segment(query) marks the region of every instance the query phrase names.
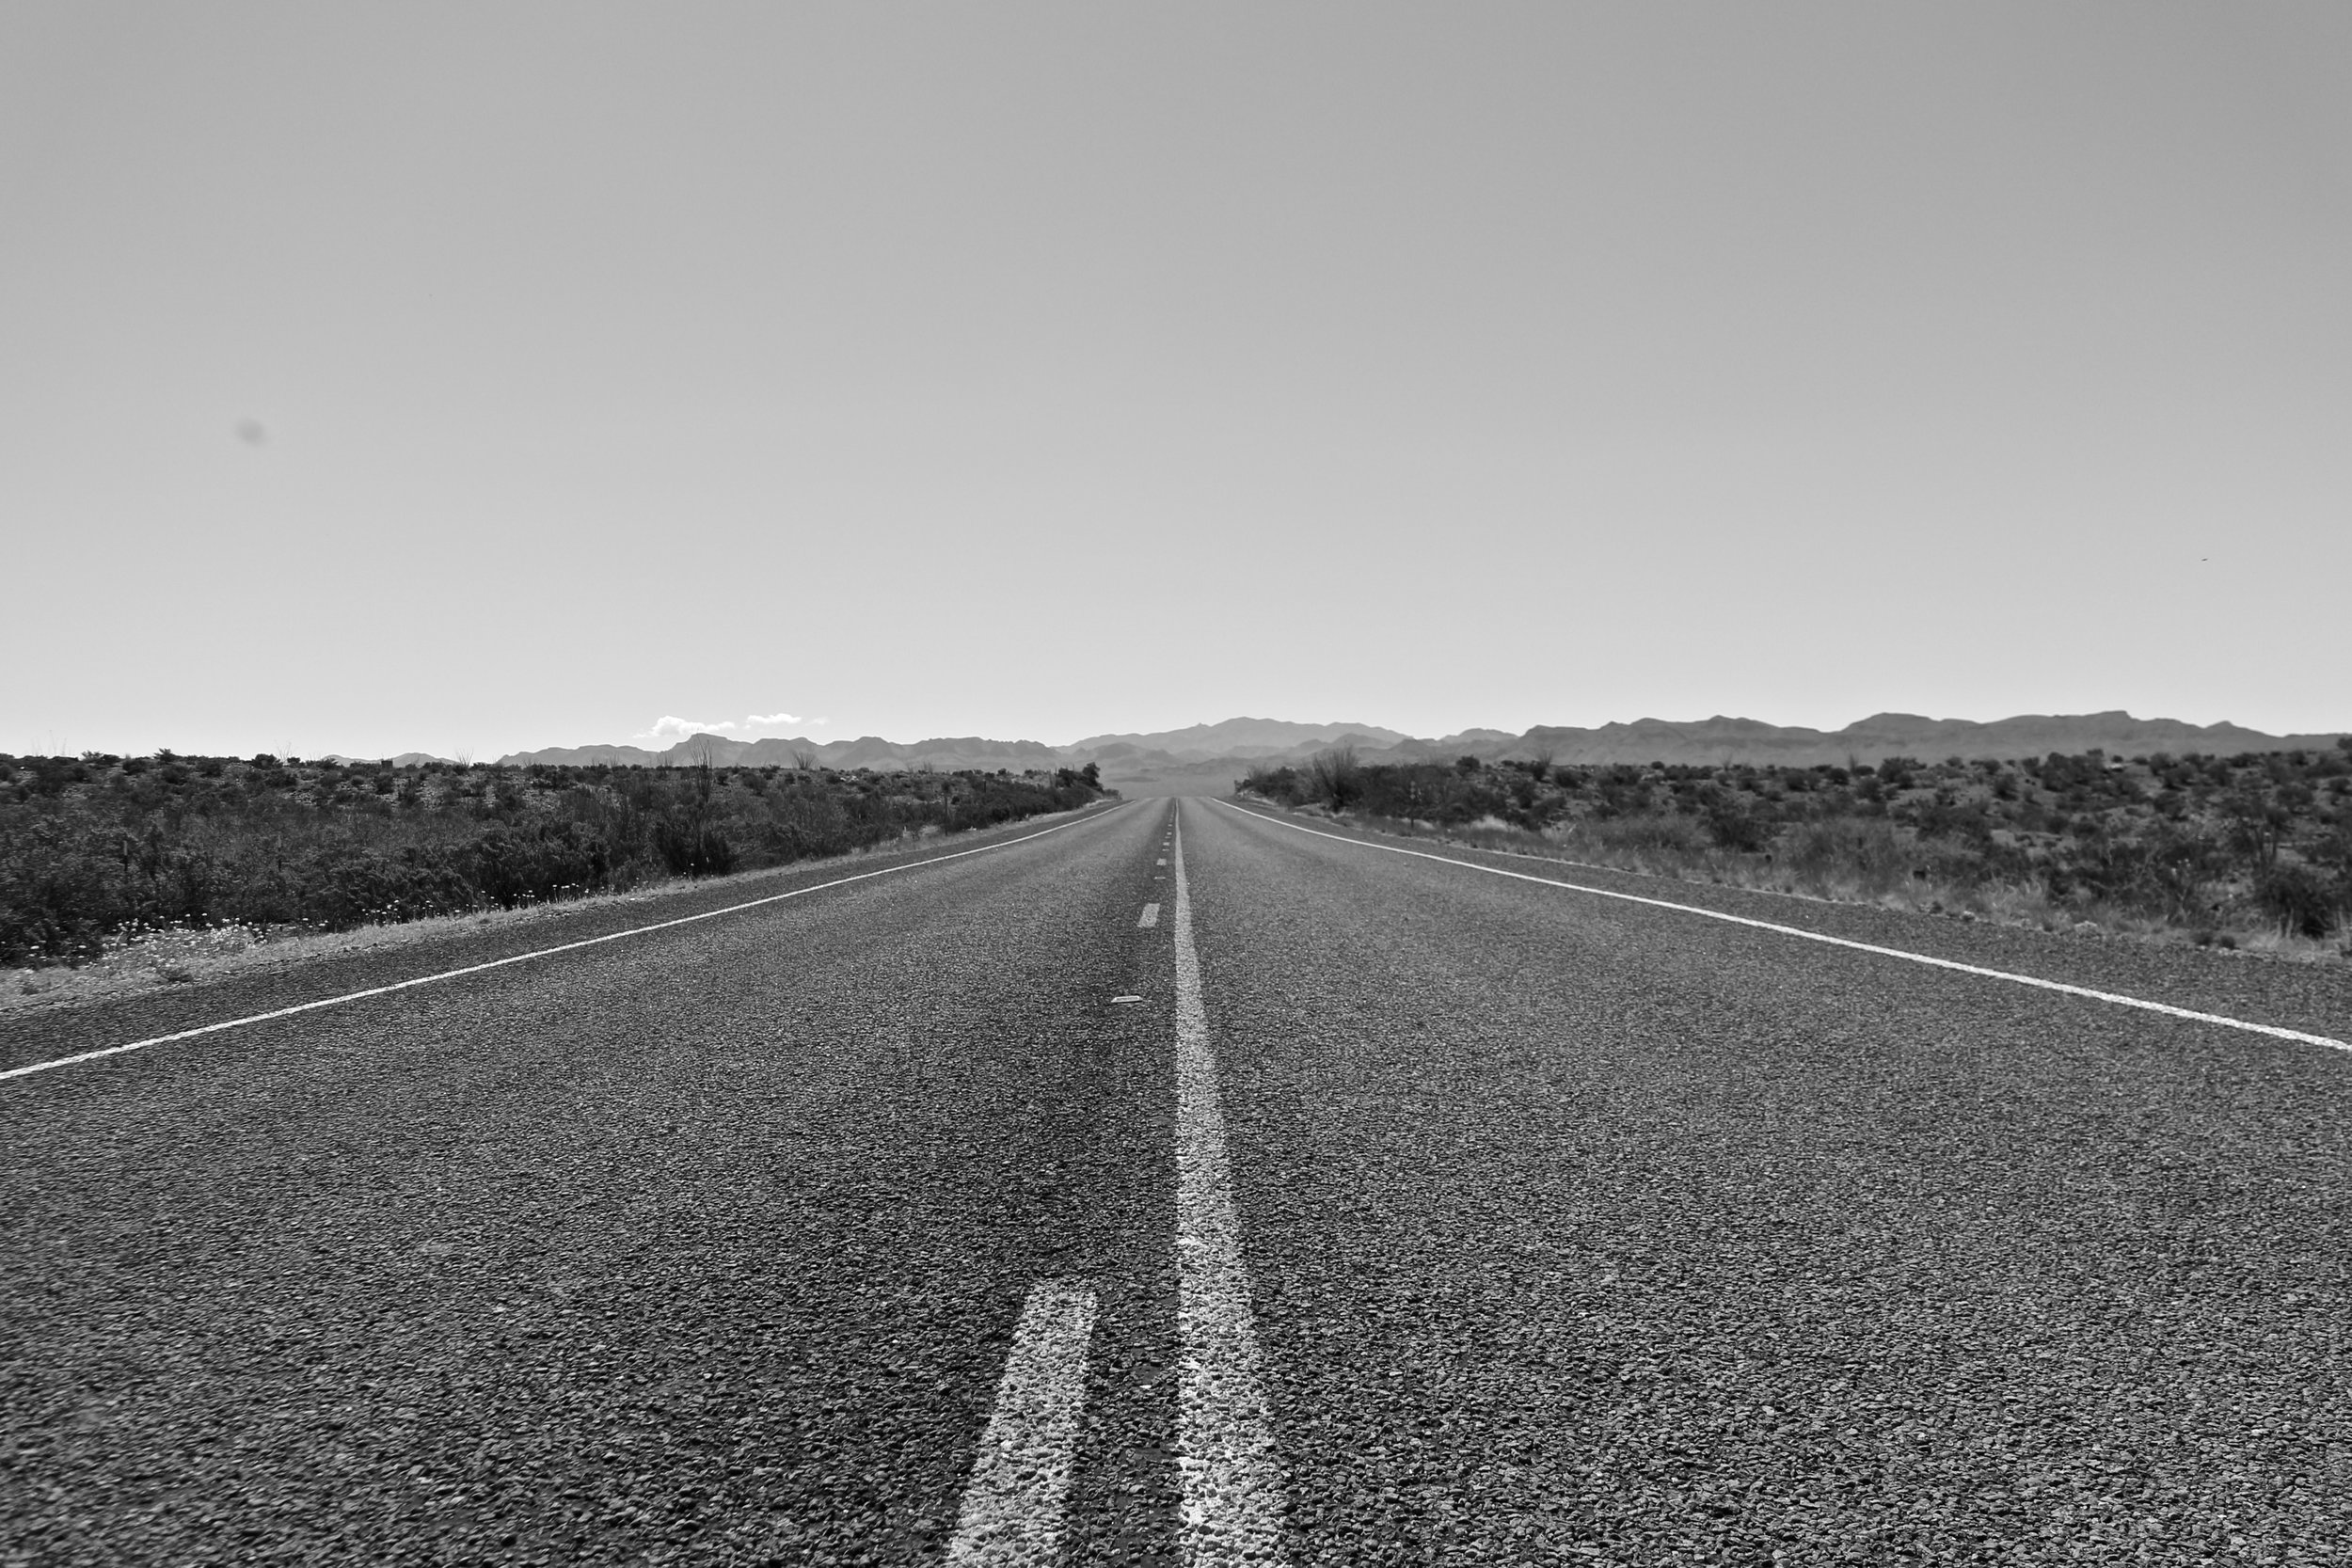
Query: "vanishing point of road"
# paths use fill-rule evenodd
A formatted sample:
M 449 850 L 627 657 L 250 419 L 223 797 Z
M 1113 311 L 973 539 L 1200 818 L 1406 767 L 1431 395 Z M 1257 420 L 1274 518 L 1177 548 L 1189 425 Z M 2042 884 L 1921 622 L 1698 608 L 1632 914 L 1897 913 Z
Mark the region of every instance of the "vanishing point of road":
M 1258 807 L 1157 800 L 291 969 L 0 1021 L 0 1564 L 402 1563 L 1166 1564 L 2344 1563 L 2352 1552 L 2352 972 L 1999 929 L 1370 836 Z

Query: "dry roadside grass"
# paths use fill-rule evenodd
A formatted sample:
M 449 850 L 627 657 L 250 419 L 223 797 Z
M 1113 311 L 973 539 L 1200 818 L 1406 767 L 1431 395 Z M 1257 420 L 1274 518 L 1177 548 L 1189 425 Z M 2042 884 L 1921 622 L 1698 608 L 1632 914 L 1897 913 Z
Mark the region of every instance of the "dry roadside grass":
M 2245 926 L 2198 932 L 2147 914 L 2104 902 L 2058 904 L 2034 888 L 2001 884 L 1947 885 L 1931 879 L 1906 879 L 1889 887 L 1830 875 L 1801 883 L 1785 867 L 1756 864 L 1755 857 L 1697 847 L 1627 849 L 1575 836 L 1533 833 L 1491 817 L 1450 830 L 1433 823 L 1332 811 L 1317 804 L 1285 809 L 1272 800 L 1259 802 L 1385 836 L 1470 848 L 1560 865 L 1634 874 L 1666 881 L 1728 886 L 1811 902 L 1863 905 L 1895 911 L 2160 945 L 2208 947 L 2289 962 L 2339 964 L 2352 958 L 2352 940 L 2340 933 L 2319 941 L 2281 932 L 2274 927 Z

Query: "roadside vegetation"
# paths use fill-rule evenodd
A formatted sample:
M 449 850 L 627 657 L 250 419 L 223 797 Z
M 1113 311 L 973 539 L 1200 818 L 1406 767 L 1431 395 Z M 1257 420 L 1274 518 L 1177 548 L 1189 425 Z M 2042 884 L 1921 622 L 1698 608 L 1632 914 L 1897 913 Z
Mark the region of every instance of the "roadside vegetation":
M 1352 818 L 1390 832 L 1429 834 L 1665 876 L 2002 922 L 2095 928 L 2209 943 L 2352 958 L 2352 740 L 2328 751 L 2110 759 L 2096 752 L 2018 762 L 1888 759 L 1873 767 L 1554 767 L 1549 759 L 1364 765 L 1340 748 L 1298 767 L 1258 768 L 1236 784 L 1238 795 Z
M 880 773 L 817 768 L 520 767 L 181 757 L 165 751 L 151 757 L 0 757 L 0 968 L 79 965 L 168 937 L 183 947 L 501 909 L 870 849 L 930 833 L 969 831 L 1082 806 L 1103 797 L 1095 768 L 1041 773 Z

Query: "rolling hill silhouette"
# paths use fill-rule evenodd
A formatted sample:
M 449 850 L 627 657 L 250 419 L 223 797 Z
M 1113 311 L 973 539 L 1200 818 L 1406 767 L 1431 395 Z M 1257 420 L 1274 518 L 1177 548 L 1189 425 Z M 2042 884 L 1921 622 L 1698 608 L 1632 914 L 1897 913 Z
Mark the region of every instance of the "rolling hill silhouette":
M 1689 722 L 1646 718 L 1594 727 L 1535 726 L 1521 734 L 1481 728 L 1426 739 L 1373 724 L 1240 718 L 1162 732 L 1105 733 L 1060 748 L 1037 741 L 964 736 L 895 742 L 875 736 L 825 743 L 799 736 L 741 741 L 702 733 L 658 751 L 628 745 L 595 745 L 510 753 L 501 764 L 794 766 L 803 758 L 834 768 L 1038 769 L 1096 762 L 1109 778 L 1147 779 L 1171 774 L 1210 774 L 1239 766 L 1302 760 L 1334 745 L 1352 745 L 1364 761 L 1448 760 L 1469 754 L 1488 761 L 1542 754 L 1566 765 L 1640 763 L 1813 765 L 1881 760 L 1888 756 L 2007 758 L 2098 751 L 2120 756 L 2158 752 L 2230 754 L 2332 745 L 2337 733 L 2276 736 L 2226 722 L 2203 726 L 2112 711 L 2083 715 L 2024 715 L 1987 722 L 1881 712 L 1832 732 L 1721 715 Z

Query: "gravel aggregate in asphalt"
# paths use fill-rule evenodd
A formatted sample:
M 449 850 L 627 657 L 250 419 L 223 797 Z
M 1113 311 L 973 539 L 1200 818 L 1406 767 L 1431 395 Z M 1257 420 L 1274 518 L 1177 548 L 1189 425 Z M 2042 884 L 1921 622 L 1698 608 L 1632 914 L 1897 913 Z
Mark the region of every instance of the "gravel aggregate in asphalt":
M 30 1564 L 307 1560 L 854 1562 L 935 1561 L 945 1549 L 1023 1300 L 1041 1277 L 1095 1280 L 1100 1300 L 1070 1535 L 1096 1561 L 1172 1562 L 1174 1475 L 1161 1380 L 1172 1355 L 1169 1030 L 1166 959 L 1134 926 L 1154 823 L 1134 809 L 1033 844 L 532 965 L 17 1081 L 0 1104 L 8 1147 L 0 1540 Z
M 1094 1303 L 1062 1560 L 1175 1566 L 1178 1545 L 1174 995 L 1166 877 L 1168 804 L 1114 809 L 1041 840 L 626 942 L 0 1084 L 0 1561 L 12 1567 L 211 1562 L 937 1563 L 947 1553 L 1025 1302 L 1043 1280 L 1086 1289 Z M 1295 1563 L 2340 1563 L 2352 1534 L 2351 1056 L 1331 843 L 1196 800 L 1178 808 L 1241 1247 Z M 2352 1023 L 2341 976 L 1579 870 L 1570 878 L 2343 1037 Z M 0 1064 L 17 1064 L 547 943 L 534 928 L 0 1022 Z
M 2352 1058 L 1314 839 L 1200 802 L 1185 811 L 1206 988 L 1225 1068 L 1228 1117 L 1302 1562 L 2338 1561 L 2352 1528 L 2346 1206 Z

